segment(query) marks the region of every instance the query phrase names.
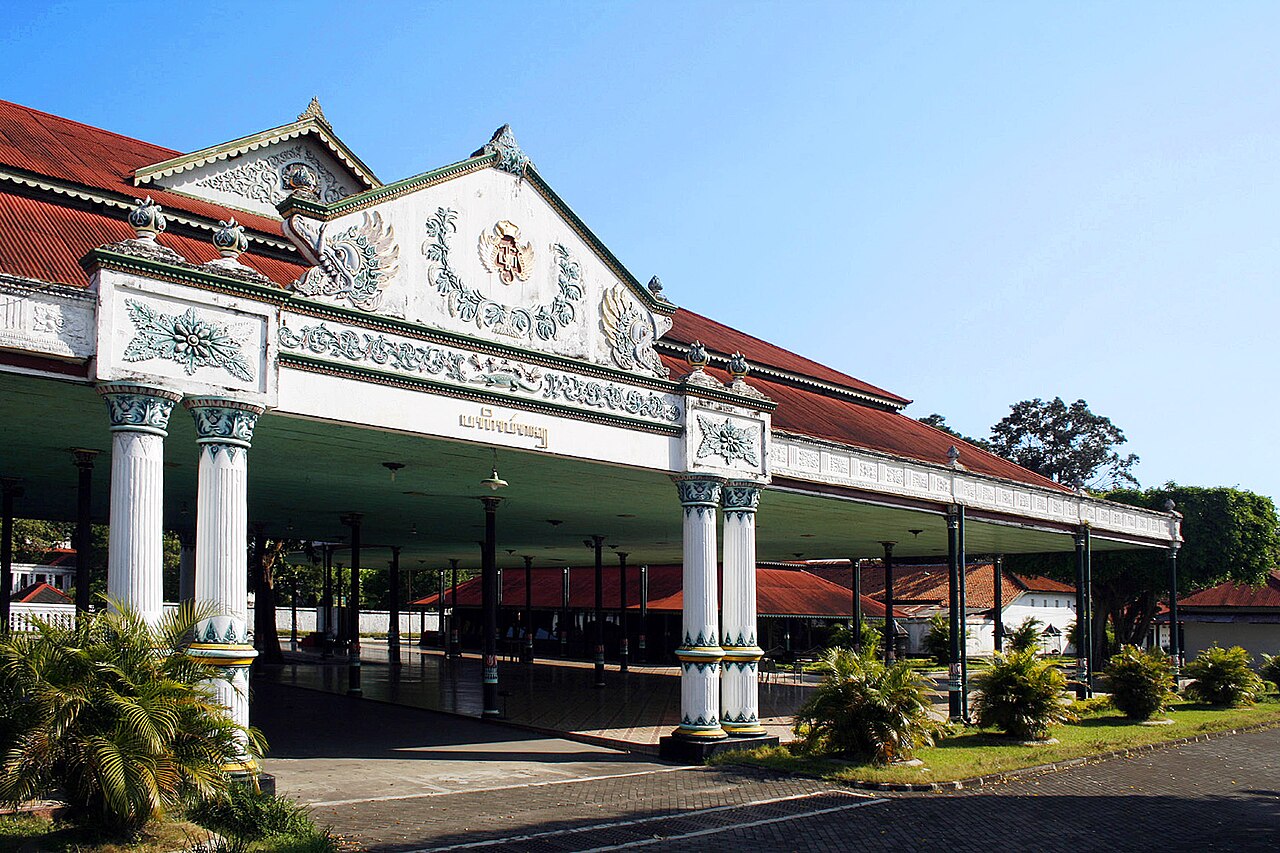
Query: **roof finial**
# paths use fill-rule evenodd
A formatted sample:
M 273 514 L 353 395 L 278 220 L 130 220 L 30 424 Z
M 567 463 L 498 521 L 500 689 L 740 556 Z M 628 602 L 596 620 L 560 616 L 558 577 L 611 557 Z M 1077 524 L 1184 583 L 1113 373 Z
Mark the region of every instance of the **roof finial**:
M 318 97 L 313 97 L 305 111 L 298 116 L 297 120 L 302 121 L 309 118 L 313 118 L 332 131 L 332 127 L 325 116 L 321 107 Z
M 497 153 L 498 157 L 495 167 L 518 176 L 523 176 L 527 167 L 532 165 L 530 158 L 521 149 L 512 132 L 509 124 L 503 124 L 493 135 L 490 141 L 481 149 L 473 154 L 473 157 L 493 154 Z
M 669 301 L 665 296 L 663 292 L 664 286 L 659 277 L 655 275 L 650 280 L 647 286 L 648 289 L 655 299 L 665 302 Z
M 219 221 L 219 229 L 215 231 L 212 242 L 223 257 L 234 261 L 248 248 L 248 241 L 242 226 L 233 217 L 228 221 Z
M 130 211 L 126 219 L 135 231 L 136 239 L 154 243 L 156 235 L 164 231 L 167 225 L 161 206 L 152 200 L 149 195 L 143 200 L 135 199 L 135 205 Z

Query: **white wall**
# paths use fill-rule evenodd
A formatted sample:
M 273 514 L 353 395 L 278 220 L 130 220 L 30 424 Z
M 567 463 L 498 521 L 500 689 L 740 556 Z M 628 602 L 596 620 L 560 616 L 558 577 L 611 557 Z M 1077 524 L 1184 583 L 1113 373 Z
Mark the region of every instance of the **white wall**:
M 1189 661 L 1216 641 L 1220 647 L 1242 646 L 1253 656 L 1255 666 L 1261 666 L 1263 653 L 1273 655 L 1280 654 L 1280 624 L 1228 623 L 1213 623 L 1183 622 L 1184 657 Z
M 1003 608 L 1003 621 L 1005 636 L 1029 617 L 1038 618 L 1045 626 L 1055 625 L 1061 633 L 1059 637 L 1042 637 L 1041 652 L 1048 654 L 1074 654 L 1074 648 L 1068 642 L 1068 629 L 1075 620 L 1075 594 L 1049 593 L 1024 593 Z M 994 622 L 988 618 L 970 614 L 967 621 L 968 636 L 966 646 L 968 655 L 992 655 L 994 643 Z M 911 654 L 923 654 L 923 640 L 929 631 L 928 617 L 922 616 L 910 619 L 900 619 L 899 624 L 908 631 L 909 639 L 908 649 Z

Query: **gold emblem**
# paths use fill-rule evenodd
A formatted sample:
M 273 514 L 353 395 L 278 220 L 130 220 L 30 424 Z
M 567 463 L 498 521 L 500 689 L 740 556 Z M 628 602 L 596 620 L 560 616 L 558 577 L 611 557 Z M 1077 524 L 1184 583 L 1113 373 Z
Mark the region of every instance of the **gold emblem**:
M 532 243 L 519 244 L 520 228 L 509 221 L 502 220 L 493 226 L 491 233 L 485 233 L 481 235 L 478 248 L 481 261 L 488 272 L 498 274 L 503 284 L 511 284 L 517 279 L 524 281 L 528 280 L 534 261 L 534 249 Z

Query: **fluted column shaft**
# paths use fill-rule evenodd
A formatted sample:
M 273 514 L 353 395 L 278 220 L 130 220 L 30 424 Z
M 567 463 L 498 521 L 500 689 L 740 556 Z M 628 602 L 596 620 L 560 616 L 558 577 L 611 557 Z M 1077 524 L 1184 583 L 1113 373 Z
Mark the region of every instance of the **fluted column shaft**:
M 191 655 L 221 668 L 224 677 L 213 681 L 220 702 L 226 706 L 238 724 L 249 725 L 249 667 L 257 653 L 249 642 L 247 620 L 247 552 L 248 530 L 247 507 L 247 456 L 256 422 L 262 407 L 226 398 L 202 397 L 183 401 L 195 421 L 199 451 L 194 597 L 198 605 L 214 605 L 216 612 L 198 622 Z M 235 772 L 254 770 L 252 761 L 243 753 L 240 761 L 224 769 Z
M 724 520 L 723 605 L 722 645 L 724 652 L 721 691 L 722 702 L 721 725 L 728 734 L 739 736 L 762 735 L 766 733 L 758 718 L 758 663 L 764 653 L 757 642 L 756 564 L 756 529 L 755 520 L 760 494 L 759 487 L 750 482 L 730 481 L 724 487 L 722 497 Z
M 112 601 L 135 610 L 149 623 L 156 624 L 162 616 L 163 490 L 163 445 L 170 413 L 181 395 L 165 389 L 128 383 L 107 383 L 97 388 L 107 404 L 112 430 L 111 491 L 109 516 L 110 534 L 108 557 L 108 595 Z
M 720 673 L 723 650 L 719 644 L 717 609 L 717 510 L 720 503 L 722 480 L 697 477 L 675 477 L 683 510 L 683 640 L 676 652 L 682 671 L 681 698 L 682 721 L 674 732 L 676 736 L 700 740 L 725 738 L 725 733 L 720 724 Z

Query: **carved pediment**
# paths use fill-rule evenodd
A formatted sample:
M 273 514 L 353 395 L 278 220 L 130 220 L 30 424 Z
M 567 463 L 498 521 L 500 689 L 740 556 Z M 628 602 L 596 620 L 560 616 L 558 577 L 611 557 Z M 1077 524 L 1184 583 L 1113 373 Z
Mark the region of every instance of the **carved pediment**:
M 538 178 L 501 166 L 507 161 L 494 156 L 493 168 L 473 168 L 453 177 L 370 204 L 350 204 L 356 209 L 327 220 L 288 210 L 284 229 L 315 266 L 293 286 L 305 296 L 359 311 L 533 351 L 575 359 L 629 372 L 664 378 L 668 375 L 652 344 L 671 327 L 667 313 L 653 310 L 654 298 L 637 287 L 560 203 Z

